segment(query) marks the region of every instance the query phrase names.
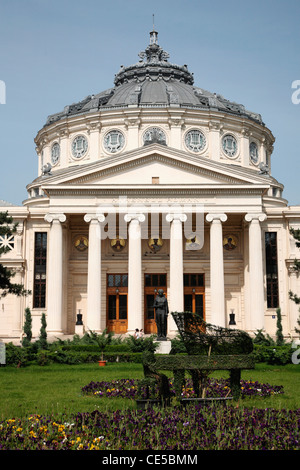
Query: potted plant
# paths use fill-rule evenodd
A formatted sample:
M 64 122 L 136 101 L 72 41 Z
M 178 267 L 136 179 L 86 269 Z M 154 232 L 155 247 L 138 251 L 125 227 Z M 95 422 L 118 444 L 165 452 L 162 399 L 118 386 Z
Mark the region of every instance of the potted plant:
M 98 335 L 94 334 L 94 339 L 99 347 L 99 348 L 101 352 L 101 358 L 98 362 L 100 367 L 101 366 L 105 366 L 106 364 L 106 360 L 104 360 L 104 352 L 107 346 L 111 343 L 113 334 L 115 333 L 111 332 L 107 332 L 107 329 L 103 329 L 105 330 L 100 334 Z

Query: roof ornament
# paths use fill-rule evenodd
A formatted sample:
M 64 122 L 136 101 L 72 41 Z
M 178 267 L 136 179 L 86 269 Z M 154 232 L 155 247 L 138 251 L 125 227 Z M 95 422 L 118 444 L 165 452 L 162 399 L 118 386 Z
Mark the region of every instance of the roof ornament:
M 269 175 L 269 166 L 266 164 L 262 162 L 259 165 L 260 172 L 258 173 L 261 175 Z
M 45 164 L 42 168 L 42 175 L 45 176 L 49 176 L 51 175 L 52 165 L 49 163 Z
M 154 14 L 153 17 L 153 29 L 150 33 L 150 41 L 148 47 L 143 51 L 138 54 L 142 63 L 146 58 L 146 63 L 151 64 L 155 64 L 163 62 L 168 62 L 169 54 L 161 48 L 158 44 L 158 33 L 155 29 L 154 24 Z
M 153 29 L 150 33 L 150 45 L 156 44 L 157 46 L 158 44 L 158 33 L 155 29 L 154 22 L 154 14 L 152 15 L 153 17 Z

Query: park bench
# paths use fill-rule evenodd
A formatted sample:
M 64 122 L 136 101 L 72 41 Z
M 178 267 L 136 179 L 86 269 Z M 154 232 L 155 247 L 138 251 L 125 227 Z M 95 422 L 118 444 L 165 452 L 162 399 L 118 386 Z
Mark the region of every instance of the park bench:
M 158 371 L 172 371 L 174 376 L 174 384 L 176 396 L 180 398 L 185 379 L 185 371 L 189 372 L 192 378 L 193 386 L 196 397 L 203 398 L 205 394 L 208 374 L 213 371 L 220 370 L 228 370 L 230 374 L 230 388 L 233 399 L 240 397 L 240 389 L 241 369 L 254 369 L 254 359 L 251 355 L 253 348 L 252 340 L 246 332 L 234 329 L 219 327 L 207 323 L 199 316 L 190 312 L 171 312 L 186 350 L 188 354 L 172 354 L 172 349 L 169 355 L 156 355 L 149 352 L 145 353 L 143 360 L 145 378 L 152 379 L 159 383 L 159 396 L 166 401 L 170 395 L 167 382 L 166 376 Z

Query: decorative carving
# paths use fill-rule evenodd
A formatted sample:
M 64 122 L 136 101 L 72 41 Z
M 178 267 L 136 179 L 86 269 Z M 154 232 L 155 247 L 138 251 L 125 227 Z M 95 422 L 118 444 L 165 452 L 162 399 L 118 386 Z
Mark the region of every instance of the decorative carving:
M 117 237 L 116 239 L 112 239 L 110 243 L 110 244 L 112 248 L 115 252 L 119 252 L 123 250 L 124 249 L 126 245 L 126 241 L 122 238 Z
M 160 238 L 150 238 L 148 241 L 148 245 L 151 251 L 155 253 L 156 253 L 161 250 L 161 249 L 163 245 L 163 240 Z
M 224 249 L 228 251 L 232 251 L 237 247 L 238 241 L 236 236 L 231 234 L 227 235 L 226 235 L 223 240 L 223 245 Z
M 78 236 L 77 236 L 74 242 L 74 245 L 77 250 L 81 252 L 85 252 L 88 247 L 88 239 L 86 236 L 80 235 Z
M 245 221 L 248 222 L 252 222 L 253 220 L 257 220 L 259 222 L 264 222 L 266 220 L 267 216 L 266 214 L 262 213 L 249 213 L 245 215 Z
M 53 213 L 49 213 L 45 215 L 44 220 L 47 222 L 51 223 L 54 221 L 60 221 L 58 222 L 63 223 L 66 221 L 66 217 L 65 214 L 61 213 L 56 213 L 58 214 Z
M 104 222 L 105 220 L 105 216 L 104 214 L 100 214 L 96 213 L 98 214 L 85 214 L 84 219 L 85 222 L 90 223 L 93 219 L 93 221 Z
M 218 220 L 224 223 L 225 222 L 227 221 L 227 215 L 225 214 L 219 214 L 209 213 L 211 214 L 207 214 L 206 219 L 209 222 L 213 222 L 214 220 Z

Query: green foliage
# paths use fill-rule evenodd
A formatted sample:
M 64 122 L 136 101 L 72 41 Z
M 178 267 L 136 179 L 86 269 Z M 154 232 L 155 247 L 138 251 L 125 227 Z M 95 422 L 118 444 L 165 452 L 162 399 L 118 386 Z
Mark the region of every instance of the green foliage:
M 179 335 L 176 336 L 176 337 L 171 340 L 171 349 L 170 353 L 171 355 L 176 354 L 187 354 L 187 351 L 185 345 L 181 336 Z
M 26 308 L 25 311 L 25 321 L 23 329 L 25 335 L 22 340 L 22 346 L 27 347 L 25 346 L 29 346 L 30 343 L 32 338 L 32 323 L 31 312 L 29 308 Z
M 108 332 L 107 329 L 103 329 L 105 330 L 100 334 L 90 331 L 89 335 L 90 333 L 91 342 L 95 342 L 100 350 L 101 354 L 101 358 L 103 361 L 103 354 L 108 345 L 111 344 L 112 338 L 114 334 L 113 332 Z
M 6 344 L 6 364 L 9 365 L 15 365 L 18 367 L 24 366 L 28 361 L 28 355 L 26 349 L 19 346 L 15 346 L 12 342 Z
M 41 349 L 47 349 L 48 346 L 47 341 L 47 335 L 46 328 L 47 326 L 45 313 L 42 313 L 41 322 L 41 327 L 40 331 L 39 344 Z
M 275 346 L 276 343 L 275 342 L 271 337 L 269 334 L 264 334 L 262 329 L 257 330 L 257 333 L 253 333 L 255 334 L 255 338 L 253 340 L 254 345 L 260 345 L 271 346 Z
M 253 349 L 253 345 L 251 337 L 244 331 L 221 327 L 207 323 L 199 315 L 189 312 L 171 312 L 176 324 L 180 335 L 187 350 L 188 354 L 224 355 L 228 354 L 232 355 L 237 354 L 247 354 L 251 353 Z
M 254 359 L 256 363 L 266 363 L 270 365 L 282 365 L 291 364 L 291 360 L 293 352 L 292 344 L 290 343 L 284 344 L 278 347 L 274 342 L 274 345 L 270 345 L 261 343 L 262 344 L 255 344 L 253 354 Z
M 130 335 L 126 338 L 125 339 L 125 344 L 127 344 L 132 352 L 137 352 L 150 351 L 154 353 L 158 346 L 158 344 L 154 342 L 156 336 L 152 335 L 144 338 L 134 338 L 136 337 Z
M 276 312 L 277 314 L 277 323 L 276 340 L 276 344 L 279 346 L 283 344 L 284 344 L 284 339 L 282 331 L 281 313 L 281 309 L 279 307 Z

